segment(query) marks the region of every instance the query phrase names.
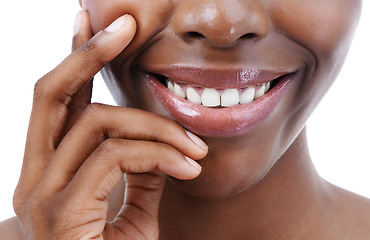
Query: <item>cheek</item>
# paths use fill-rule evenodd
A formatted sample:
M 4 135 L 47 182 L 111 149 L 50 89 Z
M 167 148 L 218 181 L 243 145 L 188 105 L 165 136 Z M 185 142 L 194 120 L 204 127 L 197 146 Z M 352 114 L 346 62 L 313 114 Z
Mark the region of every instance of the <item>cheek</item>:
M 326 93 L 336 78 L 344 62 L 360 16 L 362 0 L 281 0 L 269 9 L 273 27 L 291 41 L 297 43 L 303 48 L 309 51 L 314 61 L 305 63 L 308 70 L 307 77 L 300 84 L 296 101 L 303 104 L 296 109 L 294 120 L 301 120 L 305 121 Z
M 347 53 L 354 31 L 356 25 L 357 25 L 361 9 L 362 0 L 293 0 L 280 0 L 277 7 L 271 8 L 272 21 L 275 27 L 289 38 L 301 44 L 312 52 L 318 62 L 324 60 L 325 63 L 331 58 L 336 58 Z
M 170 0 L 144 1 L 146 2 L 135 0 L 84 0 L 82 5 L 83 9 L 88 11 L 90 15 L 92 31 L 96 33 L 106 27 L 117 18 L 125 14 L 131 14 L 137 20 L 137 31 L 134 39 L 129 48 L 132 49 L 136 49 L 143 45 L 152 38 L 155 34 L 159 32 L 167 26 L 171 15 L 170 13 L 173 6 Z
M 115 99 L 122 106 L 126 105 L 128 98 L 134 99 L 135 93 L 134 88 L 131 81 L 122 81 L 122 79 L 130 79 L 129 69 L 131 61 L 142 51 L 146 49 L 146 46 L 150 46 L 153 42 L 153 38 L 167 26 L 170 18 L 173 5 L 171 0 L 165 0 L 147 1 L 129 0 L 83 0 L 82 8 L 89 12 L 92 30 L 96 33 L 108 26 L 112 22 L 119 17 L 125 14 L 129 14 L 133 16 L 137 23 L 137 30 L 134 39 L 124 51 L 114 60 L 109 64 L 109 68 L 101 70 L 107 85 Z M 124 61 L 126 67 L 122 66 Z

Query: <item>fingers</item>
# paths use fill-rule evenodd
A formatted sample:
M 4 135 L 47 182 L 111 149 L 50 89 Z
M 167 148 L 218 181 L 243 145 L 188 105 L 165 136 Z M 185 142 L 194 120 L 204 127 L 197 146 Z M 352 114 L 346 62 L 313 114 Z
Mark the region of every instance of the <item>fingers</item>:
M 118 55 L 129 43 L 135 34 L 136 24 L 132 16 L 125 15 L 121 17 L 114 22 L 106 29 L 99 32 L 81 47 L 76 50 L 69 56 L 57 67 L 38 81 L 35 86 L 33 106 L 30 121 L 24 159 L 21 176 L 17 189 L 25 195 L 21 198 L 26 198 L 30 193 L 42 175 L 54 153 L 56 147 L 60 140 L 67 123 L 70 111 L 70 104 L 76 94 L 84 88 L 88 93 L 91 87 L 87 84 L 94 75 L 108 62 Z M 85 42 L 92 35 L 89 23 L 87 12 L 82 12 L 79 31 L 74 37 L 74 46 L 77 47 Z M 87 101 L 84 103 L 82 108 L 90 101 L 86 98 L 82 98 Z
M 93 84 L 92 78 L 76 93 L 68 106 L 69 112 L 68 110 L 68 115 L 64 129 L 62 134 L 60 135 L 59 140 L 61 140 L 77 121 L 87 105 L 91 103 L 92 90 Z M 88 15 L 87 11 L 79 11 L 76 16 L 74 28 L 74 33 L 72 45 L 72 51 L 74 51 L 81 47 L 85 44 L 92 38 L 93 34 L 91 28 L 89 15 Z
M 96 237 L 103 231 L 108 207 L 107 196 L 127 172 L 127 195 L 124 207 L 116 220 L 117 225 L 126 221 L 130 215 L 135 221 L 129 221 L 132 226 L 142 223 L 151 216 L 151 224 L 142 226 L 150 226 L 157 230 L 157 213 L 164 182 L 163 173 L 184 180 L 196 178 L 202 169 L 193 159 L 199 159 L 207 155 L 207 148 L 204 142 L 174 122 L 158 115 L 140 110 L 90 104 L 92 77 L 108 62 L 114 59 L 127 46 L 134 36 L 136 28 L 135 20 L 129 15 L 122 16 L 93 37 L 87 12 L 82 11 L 77 16 L 73 46 L 73 53 L 52 71 L 35 84 L 34 99 L 21 178 L 14 197 L 16 213 L 27 223 L 23 226 L 32 233 L 36 225 L 41 228 L 51 226 L 50 233 L 58 233 L 58 223 L 50 226 L 49 222 L 65 222 L 60 227 L 59 232 L 64 234 L 66 229 L 85 228 L 87 236 Z M 153 231 L 153 236 L 159 232 Z M 41 236 L 40 239 L 50 239 Z M 95 229 L 96 233 L 89 230 Z
M 66 118 L 68 114 L 68 106 L 77 92 L 108 62 L 118 55 L 128 44 L 134 36 L 136 26 L 133 17 L 126 15 L 119 18 L 106 29 L 99 32 L 84 45 L 75 51 L 69 56 L 57 67 L 37 82 L 34 93 L 33 116 L 31 123 L 31 128 L 35 125 L 42 128 L 37 129 L 38 135 L 42 138 L 46 138 L 50 145 L 55 146 L 61 136 L 59 136 L 65 125 Z M 79 37 L 79 33 L 84 40 L 83 34 L 79 32 L 75 37 L 76 42 L 82 41 Z M 39 139 L 35 138 L 37 144 Z M 88 28 L 86 26 L 81 29 Z
M 125 180 L 126 184 L 125 191 L 125 200 L 123 206 L 115 219 L 114 219 L 113 224 L 123 235 L 132 236 L 140 236 L 141 233 L 146 233 L 149 239 L 158 239 L 159 236 L 158 215 L 159 206 L 165 180 L 163 174 L 153 171 L 152 172 L 143 174 L 125 174 Z M 109 235 L 109 229 L 105 229 L 106 235 Z
M 72 44 L 72 52 L 83 46 L 85 44 L 93 37 L 93 32 L 92 34 L 90 19 L 87 11 L 81 11 L 77 13 L 74 25 L 74 34 Z
M 167 144 L 144 141 L 117 139 L 108 139 L 98 147 L 95 151 L 80 168 L 72 180 L 64 190 L 59 194 L 59 199 L 63 199 L 74 211 L 83 212 L 87 210 L 94 210 L 94 214 L 86 215 L 83 214 L 71 216 L 70 222 L 78 222 L 79 226 L 84 225 L 88 230 L 88 236 L 93 238 L 100 235 L 103 230 L 100 226 L 104 226 L 105 220 L 102 216 L 106 216 L 107 204 L 107 196 L 120 181 L 125 173 L 145 173 L 150 172 L 155 169 L 172 176 L 182 179 L 190 179 L 195 177 L 200 173 L 200 169 L 195 167 L 185 159 L 183 155 Z M 135 233 L 142 236 L 148 231 L 155 233 L 157 218 L 157 213 L 161 194 L 163 187 L 164 181 L 163 177 L 143 175 L 147 177 L 141 177 L 142 182 L 128 178 L 128 189 L 126 193 L 125 205 L 115 222 L 120 225 L 120 229 L 125 229 L 124 234 L 132 233 L 133 230 L 142 229 Z M 45 189 L 41 186 L 37 190 L 45 192 Z M 123 234 L 119 230 L 118 234 Z
M 61 143 L 45 174 L 45 182 L 49 182 L 53 178 L 54 186 L 53 192 L 64 188 L 87 158 L 94 152 L 96 148 L 108 138 L 115 138 L 150 141 L 166 143 L 183 155 L 195 159 L 202 159 L 207 153 L 207 148 L 205 143 L 196 136 L 186 132 L 182 127 L 171 120 L 155 114 L 141 110 L 109 106 L 98 104 L 90 104 L 80 120 L 71 130 Z M 148 149 L 144 148 L 140 151 L 144 152 Z
M 86 199 L 90 198 L 97 199 L 103 199 L 109 194 L 122 178 L 124 173 L 145 173 L 156 169 L 168 175 L 184 180 L 192 179 L 199 175 L 201 170 L 200 167 L 195 167 L 194 163 L 190 163 L 181 153 L 167 144 L 143 141 L 120 139 L 108 139 L 101 144 L 79 169 L 71 181 L 65 189 L 68 196 L 75 196 L 80 199 Z

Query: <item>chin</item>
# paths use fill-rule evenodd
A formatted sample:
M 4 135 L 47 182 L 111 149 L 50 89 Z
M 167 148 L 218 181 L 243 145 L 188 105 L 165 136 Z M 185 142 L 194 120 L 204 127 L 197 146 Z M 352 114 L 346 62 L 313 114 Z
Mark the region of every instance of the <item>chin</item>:
M 231 198 L 251 188 L 258 183 L 263 177 L 252 180 L 251 178 L 249 181 L 240 179 L 241 180 L 232 179 L 236 182 L 232 183 L 226 181 L 222 183 L 219 182 L 215 184 L 210 178 L 199 176 L 198 178 L 191 180 L 180 180 L 169 177 L 170 182 L 177 188 L 183 192 L 194 197 L 202 199 L 213 200 L 222 200 Z
M 246 161 L 235 166 L 240 166 L 236 168 L 226 164 L 219 165 L 214 163 L 214 158 L 212 164 L 206 164 L 211 162 L 207 162 L 208 159 L 200 160 L 203 170 L 199 176 L 192 180 L 180 180 L 172 177 L 168 177 L 171 183 L 178 189 L 187 194 L 197 198 L 212 200 L 220 200 L 232 198 L 241 193 L 250 189 L 261 181 L 269 172 L 273 164 L 262 160 L 258 161 L 258 165 L 253 162 Z

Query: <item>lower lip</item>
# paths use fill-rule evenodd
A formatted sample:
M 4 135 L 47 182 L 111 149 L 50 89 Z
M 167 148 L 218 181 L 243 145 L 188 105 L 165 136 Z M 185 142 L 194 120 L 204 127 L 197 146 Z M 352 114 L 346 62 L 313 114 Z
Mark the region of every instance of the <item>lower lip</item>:
M 158 101 L 171 117 L 175 121 L 196 134 L 203 136 L 217 137 L 228 136 L 235 136 L 244 134 L 265 120 L 274 110 L 287 91 L 292 84 L 295 74 L 291 73 L 282 77 L 277 84 L 267 93 L 262 97 L 248 104 L 240 104 L 232 107 L 222 108 L 211 108 L 192 103 L 184 99 L 177 96 L 166 87 L 157 79 L 151 75 L 147 75 L 147 79 L 146 84 Z

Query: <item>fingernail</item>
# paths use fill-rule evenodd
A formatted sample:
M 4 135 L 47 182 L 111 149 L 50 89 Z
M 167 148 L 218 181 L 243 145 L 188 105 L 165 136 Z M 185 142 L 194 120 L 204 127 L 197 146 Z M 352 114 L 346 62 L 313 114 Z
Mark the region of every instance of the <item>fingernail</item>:
M 73 31 L 73 35 L 76 35 L 80 30 L 82 25 L 82 21 L 81 12 L 78 12 L 75 18 L 74 26 Z
M 187 162 L 189 163 L 194 167 L 199 170 L 203 169 L 202 168 L 197 162 L 190 158 L 186 156 L 184 156 Z
M 208 145 L 202 140 L 199 137 L 192 133 L 186 130 L 185 131 L 189 138 L 201 148 L 204 150 L 205 150 L 209 149 Z
M 113 33 L 114 32 L 116 32 L 123 28 L 123 26 L 124 26 L 128 16 L 128 14 L 124 14 L 126 15 L 122 16 L 117 19 L 106 28 L 105 31 Z

